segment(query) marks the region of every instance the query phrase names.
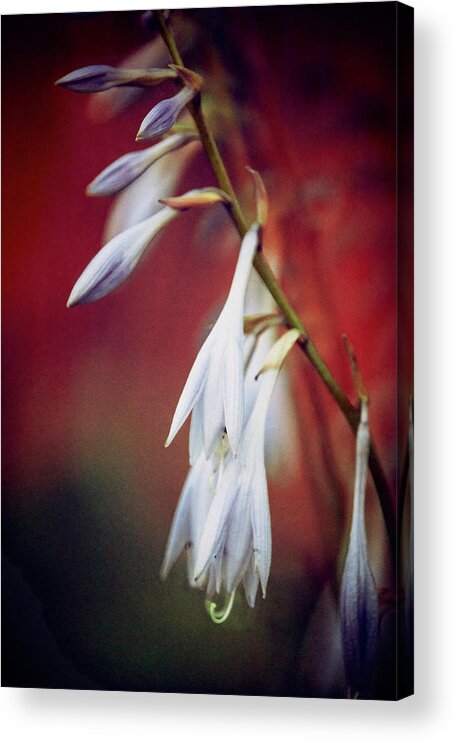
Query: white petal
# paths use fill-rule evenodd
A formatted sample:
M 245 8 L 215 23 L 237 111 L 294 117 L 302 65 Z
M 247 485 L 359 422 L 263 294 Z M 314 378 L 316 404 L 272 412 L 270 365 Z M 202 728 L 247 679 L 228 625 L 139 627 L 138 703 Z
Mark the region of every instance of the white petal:
M 222 378 L 223 358 L 224 348 L 220 349 L 218 339 L 215 334 L 219 331 L 218 322 L 213 329 L 211 334 L 214 340 L 208 363 L 208 369 L 203 392 L 203 426 L 204 446 L 207 459 L 212 455 L 221 436 L 224 431 L 225 424 L 223 410 Z
M 251 500 L 249 491 L 245 487 L 240 487 L 231 512 L 224 550 L 224 568 L 227 592 L 231 593 L 239 584 L 247 568 L 252 549 L 253 539 L 253 534 L 251 518 Z
M 259 235 L 260 229 L 257 224 L 253 224 L 247 232 L 243 239 L 233 279 L 226 304 L 229 308 L 229 314 L 232 321 L 236 321 L 242 323 L 246 288 L 251 270 L 252 264 L 259 242 Z
M 78 304 L 91 302 L 108 294 L 125 280 L 131 273 L 150 242 L 162 228 L 177 215 L 172 209 L 165 207 L 151 217 L 116 236 L 99 251 L 85 269 L 74 286 L 67 303 L 68 307 Z
M 194 405 L 191 416 L 189 440 L 189 450 L 190 464 L 192 465 L 195 463 L 203 449 L 203 436 L 202 413 L 202 399 L 199 398 L 198 402 Z
M 251 485 L 252 509 L 253 539 L 255 561 L 261 584 L 263 595 L 265 597 L 267 584 L 270 571 L 272 542 L 270 515 L 265 468 L 262 460 L 255 466 L 255 475 Z
M 238 466 L 235 459 L 231 461 L 224 474 L 220 484 L 219 490 L 214 497 L 208 514 L 198 552 L 195 570 L 195 579 L 206 570 L 209 565 L 222 555 L 222 548 L 227 531 L 231 509 L 237 493 L 238 483 Z
M 165 446 L 169 446 L 175 436 L 200 398 L 207 373 L 209 357 L 212 341 L 210 334 L 196 357 L 180 397 L 174 414 L 169 433 Z
M 197 494 L 194 490 L 194 469 L 191 469 L 188 474 L 183 487 L 182 491 L 173 519 L 169 535 L 164 558 L 160 573 L 161 578 L 165 579 L 168 575 L 172 567 L 185 547 L 191 543 L 191 504 L 193 497 Z
M 239 448 L 243 427 L 244 395 L 243 355 L 242 338 L 236 339 L 229 343 L 224 360 L 223 389 L 224 416 L 226 428 L 230 445 L 235 457 Z
M 246 598 L 249 606 L 253 608 L 255 604 L 255 600 L 259 583 L 259 576 L 257 571 L 255 568 L 254 555 L 252 555 L 247 569 L 243 578 L 243 584 Z

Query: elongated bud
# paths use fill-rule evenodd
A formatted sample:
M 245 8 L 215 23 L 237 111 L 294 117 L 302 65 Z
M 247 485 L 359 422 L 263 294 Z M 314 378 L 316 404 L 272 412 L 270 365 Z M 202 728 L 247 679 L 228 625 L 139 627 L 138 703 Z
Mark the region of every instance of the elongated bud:
M 178 213 L 169 208 L 164 208 L 152 216 L 117 235 L 104 246 L 89 263 L 74 286 L 67 303 L 67 307 L 91 302 L 101 298 L 108 294 L 120 285 L 133 271 L 148 245 L 161 229 L 175 217 Z
M 147 87 L 156 85 L 168 79 L 175 78 L 178 74 L 170 68 L 136 69 L 115 68 L 107 65 L 93 65 L 80 68 L 57 80 L 55 84 L 75 92 L 84 93 L 92 93 L 105 91 L 111 88 L 121 86 Z
M 194 207 L 201 207 L 211 205 L 217 203 L 230 203 L 230 198 L 223 190 L 216 188 L 209 187 L 194 190 L 191 194 L 186 194 L 181 196 L 159 199 L 159 202 L 176 210 L 185 210 Z
M 192 99 L 196 94 L 195 90 L 185 86 L 174 96 L 170 98 L 162 100 L 156 106 L 155 105 L 144 119 L 136 136 L 136 140 L 150 139 L 160 136 L 169 131 L 176 121 L 182 110 Z
M 197 134 L 190 133 L 170 135 L 171 136 L 144 150 L 126 154 L 115 161 L 99 174 L 89 185 L 86 190 L 87 195 L 104 196 L 115 194 L 133 182 L 163 156 L 199 138 Z
M 91 302 L 101 298 L 108 294 L 120 285 L 131 273 L 155 236 L 173 219 L 178 216 L 180 212 L 166 206 L 152 216 L 122 232 L 109 241 L 95 256 L 87 266 L 74 286 L 67 303 L 68 307 Z M 196 191 L 189 191 L 187 195 L 191 198 Z
M 377 591 L 373 575 L 369 566 L 364 511 L 370 441 L 368 422 L 368 404 L 366 400 L 361 401 L 361 418 L 356 435 L 356 466 L 353 510 L 348 549 L 343 572 L 340 597 L 341 629 L 346 676 L 350 694 L 361 692 L 369 680 L 373 668 L 376 650 L 379 616 Z
M 255 191 L 256 209 L 256 220 L 259 225 L 264 226 L 267 220 L 268 212 L 268 198 L 265 186 L 260 173 L 247 165 L 246 169 L 253 177 Z

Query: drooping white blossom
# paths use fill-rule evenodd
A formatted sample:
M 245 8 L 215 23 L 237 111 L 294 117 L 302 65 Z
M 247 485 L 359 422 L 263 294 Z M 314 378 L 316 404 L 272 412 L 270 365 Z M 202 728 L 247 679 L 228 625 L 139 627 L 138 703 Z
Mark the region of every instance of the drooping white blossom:
M 241 453 L 237 458 L 232 457 L 227 464 L 208 513 L 196 559 L 194 580 L 205 579 L 206 572 L 216 567 L 221 570 L 224 590 L 229 594 L 236 590 L 241 581 L 246 579 L 248 603 L 253 604 L 259 581 L 265 598 L 271 562 L 271 528 L 264 454 L 264 442 L 267 411 L 280 368 L 286 355 L 299 337 L 298 330 L 290 330 L 273 345 L 262 371 L 259 382 L 260 386 L 254 407 L 245 428 Z
M 229 457 L 229 447 L 227 438 L 224 434 L 220 439 L 216 450 L 208 461 L 202 451 L 187 475 L 173 520 L 171 528 L 161 571 L 162 580 L 166 578 L 175 562 L 183 551 L 186 550 L 188 579 L 190 586 L 206 590 L 209 598 L 214 596 L 216 587 L 220 588 L 219 579 L 214 568 L 204 579 L 195 583 L 194 576 L 195 561 L 206 519 L 209 510 L 226 462 Z
M 236 457 L 239 447 L 242 433 L 244 417 L 243 362 L 243 312 L 246 287 L 252 264 L 259 240 L 259 227 L 255 224 L 248 231 L 243 240 L 233 279 L 227 300 L 214 326 L 199 352 L 192 367 L 176 408 L 165 446 L 169 445 L 189 415 L 193 410 L 193 418 L 191 428 L 190 461 L 194 463 L 203 445 L 207 459 L 211 456 L 222 433 L 226 430 L 232 452 Z
M 368 461 L 370 445 L 370 437 L 368 423 L 368 402 L 362 399 L 361 417 L 356 436 L 356 466 L 353 509 L 348 550 L 343 572 L 340 597 L 341 625 L 346 678 L 351 694 L 360 693 L 369 679 L 375 656 L 377 641 L 379 614 L 377 591 L 374 578 L 369 564 L 365 523 L 365 497 L 368 469 Z

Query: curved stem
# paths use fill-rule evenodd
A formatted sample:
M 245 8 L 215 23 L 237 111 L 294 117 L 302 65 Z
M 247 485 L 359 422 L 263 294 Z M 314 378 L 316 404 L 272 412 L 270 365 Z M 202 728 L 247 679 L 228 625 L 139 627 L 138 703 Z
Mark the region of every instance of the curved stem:
M 254 267 L 277 304 L 290 328 L 296 328 L 301 334 L 299 346 L 323 381 L 345 417 L 353 432 L 356 432 L 359 421 L 359 411 L 352 404 L 332 375 L 310 338 L 303 324 L 286 296 L 279 285 L 268 262 L 261 251 L 258 251 L 253 262 Z M 199 132 L 201 141 L 219 185 L 230 197 L 229 211 L 241 237 L 245 236 L 248 226 L 215 140 L 207 125 L 202 109 L 200 97 L 187 106 Z M 394 563 L 396 554 L 396 525 L 395 508 L 389 490 L 386 478 L 372 441 L 371 443 L 369 466 L 382 508 Z M 161 11 L 154 11 L 160 33 L 167 47 L 174 64 L 185 66 L 177 47 L 172 33 Z

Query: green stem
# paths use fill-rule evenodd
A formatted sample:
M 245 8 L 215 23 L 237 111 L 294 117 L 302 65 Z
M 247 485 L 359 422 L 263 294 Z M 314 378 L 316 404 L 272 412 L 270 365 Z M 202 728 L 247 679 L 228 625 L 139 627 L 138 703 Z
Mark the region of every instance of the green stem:
M 334 378 L 309 337 L 307 331 L 278 283 L 268 262 L 261 251 L 257 251 L 253 265 L 281 311 L 289 327 L 298 329 L 302 337 L 299 346 L 323 381 L 355 434 L 359 420 L 359 411 L 351 403 Z M 218 182 L 220 188 L 230 196 L 231 202 L 229 206 L 230 213 L 240 235 L 243 239 L 248 226 L 214 138 L 207 125 L 203 112 L 200 99 L 188 104 L 188 109 L 197 127 L 202 144 Z M 391 498 L 385 475 L 372 442 L 370 451 L 369 466 L 382 508 L 392 553 L 392 557 L 395 561 L 396 549 L 395 509 Z M 161 11 L 155 11 L 156 20 L 162 37 L 168 49 L 174 65 L 185 66 L 176 45 L 174 37 Z

